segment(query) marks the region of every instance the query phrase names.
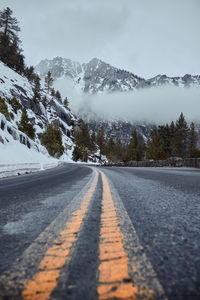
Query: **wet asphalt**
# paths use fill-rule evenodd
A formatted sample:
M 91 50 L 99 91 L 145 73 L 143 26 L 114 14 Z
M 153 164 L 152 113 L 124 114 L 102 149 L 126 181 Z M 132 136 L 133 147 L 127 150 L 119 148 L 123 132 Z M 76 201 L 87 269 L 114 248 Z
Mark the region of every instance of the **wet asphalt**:
M 160 281 L 169 300 L 192 300 L 200 299 L 200 170 L 145 168 L 96 168 L 103 171 L 118 193 L 138 236 L 140 242 Z M 12 264 L 24 251 L 72 200 L 91 178 L 92 171 L 89 167 L 70 164 L 58 168 L 35 174 L 0 180 L 0 275 L 9 270 Z M 102 183 L 100 177 L 92 200 L 71 260 L 67 273 L 63 270 L 56 289 L 54 290 L 53 295 L 56 299 L 97 299 L 96 288 L 98 280 L 98 266 L 100 221 L 102 193 Z

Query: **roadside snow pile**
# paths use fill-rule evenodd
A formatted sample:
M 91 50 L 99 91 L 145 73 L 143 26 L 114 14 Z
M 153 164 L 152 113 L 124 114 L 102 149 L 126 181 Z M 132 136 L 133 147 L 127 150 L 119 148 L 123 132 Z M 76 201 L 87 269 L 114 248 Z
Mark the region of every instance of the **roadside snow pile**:
M 59 165 L 59 162 L 55 162 L 57 163 L 40 163 L 32 163 L 14 164 L 0 164 L 0 178 L 3 178 L 13 176 L 21 175 L 30 173 L 44 170 L 56 167 Z
M 68 162 L 72 162 L 72 154 L 74 146 L 73 137 L 73 127 L 76 126 L 77 119 L 71 112 L 68 107 L 62 103 L 62 98 L 59 102 L 55 95 L 46 93 L 45 90 L 41 89 L 38 100 L 34 100 L 34 82 L 31 82 L 26 78 L 20 75 L 0 62 L 0 96 L 1 100 L 0 107 L 0 178 L 4 172 L 7 176 L 9 172 L 14 172 L 12 175 L 20 174 L 32 171 L 44 169 L 56 166 L 63 161 Z M 41 143 L 41 137 L 49 124 L 54 124 L 60 131 L 62 138 L 62 142 L 64 149 L 62 156 L 57 159 L 50 156 L 47 150 Z M 22 113 L 23 109 L 26 109 L 27 115 L 35 131 L 35 136 L 33 139 L 27 136 L 27 134 L 19 130 L 19 124 L 22 117 Z M 17 102 L 17 107 L 13 105 L 12 100 L 14 96 Z
M 0 144 L 0 178 L 5 177 L 19 175 L 36 171 L 44 170 L 46 169 L 55 167 L 59 165 L 60 161 L 49 156 L 46 149 L 42 145 L 38 145 L 29 139 L 27 138 L 25 134 L 21 133 L 21 139 L 26 137 L 30 144 L 30 149 L 25 145 L 20 143 L 18 139 L 14 140 L 13 136 L 7 131 L 7 128 L 9 131 L 9 121 L 6 130 L 2 131 L 4 130 L 0 129 L 0 135 L 1 139 Z M 15 131 L 15 136 L 17 136 L 18 130 Z M 3 116 L 1 120 L 5 120 Z

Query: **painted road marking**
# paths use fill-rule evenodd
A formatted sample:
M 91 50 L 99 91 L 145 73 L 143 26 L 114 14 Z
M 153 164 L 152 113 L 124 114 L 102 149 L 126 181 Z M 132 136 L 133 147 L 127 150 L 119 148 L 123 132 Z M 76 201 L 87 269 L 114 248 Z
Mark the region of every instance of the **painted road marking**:
M 98 269 L 99 275 L 98 289 L 97 290 L 99 299 L 147 299 L 166 300 L 163 289 L 158 280 L 155 273 L 140 244 L 134 228 L 119 196 L 112 183 L 107 181 L 106 176 L 102 173 L 103 189 L 103 204 L 102 208 L 99 253 L 100 264 Z M 67 268 L 74 251 L 74 244 L 79 235 L 81 224 L 85 215 L 88 211 L 89 201 L 85 195 L 87 194 L 91 200 L 99 176 L 96 174 L 73 200 L 71 204 L 55 219 L 25 252 L 21 258 L 0 278 L 0 283 L 3 288 L 5 287 L 5 291 L 0 290 L 0 297 L 11 295 L 11 299 L 18 298 L 20 289 L 21 291 L 25 285 L 26 287 L 23 293 L 23 299 L 36 299 L 41 300 L 51 298 L 51 294 L 57 285 L 64 265 Z M 71 217 L 65 226 L 63 226 L 69 216 Z M 55 234 L 60 237 L 55 240 Z M 29 280 L 24 282 L 27 275 Z M 93 187 L 90 186 L 93 181 Z
M 73 213 L 71 219 L 67 222 L 64 230 L 60 232 L 59 237 L 54 241 L 52 246 L 48 249 L 39 265 L 37 274 L 35 275 L 33 279 L 25 283 L 25 288 L 22 293 L 23 299 L 29 300 L 44 300 L 49 299 L 51 294 L 57 285 L 61 270 L 65 264 L 70 258 L 71 251 L 74 244 L 78 237 L 82 222 L 86 214 L 91 200 L 95 191 L 96 186 L 98 181 L 98 177 L 99 173 L 96 172 L 95 177 L 93 181 L 91 186 L 86 194 L 84 195 L 83 200 L 79 209 Z
M 151 265 L 147 259 L 144 252 L 142 254 L 142 260 L 140 257 L 138 262 L 136 258 L 133 262 L 127 254 L 128 250 L 125 246 L 125 244 L 134 240 L 138 242 L 137 238 L 134 235 L 134 239 L 130 238 L 127 242 L 125 234 L 122 230 L 122 222 L 119 221 L 118 215 L 119 211 L 116 210 L 109 184 L 107 179 L 103 172 L 100 171 L 102 179 L 103 187 L 102 213 L 101 218 L 101 223 L 99 253 L 99 258 L 100 262 L 99 267 L 99 279 L 97 291 L 98 295 L 98 299 L 151 299 L 166 299 L 164 292 L 156 277 L 156 275 Z M 148 268 L 147 274 L 149 278 L 145 276 L 141 270 L 147 268 Z M 140 253 L 142 249 L 140 245 L 140 249 Z M 125 231 L 128 228 L 124 228 Z M 132 225 L 132 229 L 134 229 Z
M 123 242 L 119 226 L 115 209 L 114 204 L 107 179 L 103 172 L 101 172 L 103 187 L 102 211 L 101 218 L 100 242 L 99 249 L 99 257 L 100 261 L 99 270 L 99 285 L 97 290 L 99 299 L 109 299 L 113 298 L 120 299 L 130 299 L 130 297 L 134 296 L 138 288 L 132 285 L 131 279 L 128 273 L 128 260 L 127 256 L 123 247 Z

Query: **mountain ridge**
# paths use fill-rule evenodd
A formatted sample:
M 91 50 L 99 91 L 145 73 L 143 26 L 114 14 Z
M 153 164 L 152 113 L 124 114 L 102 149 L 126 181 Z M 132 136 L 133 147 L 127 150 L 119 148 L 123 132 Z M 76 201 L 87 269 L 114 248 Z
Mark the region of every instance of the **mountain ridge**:
M 164 74 L 160 74 L 148 79 L 145 79 L 137 75 L 132 72 L 117 68 L 97 58 L 93 58 L 87 63 L 82 64 L 62 57 L 54 57 L 56 58 L 42 60 L 35 68 L 35 70 L 43 79 L 49 70 L 50 71 L 55 81 L 61 78 L 71 79 L 73 82 L 75 87 L 79 87 L 83 93 L 87 93 L 94 94 L 108 92 L 108 93 L 117 92 L 125 92 L 134 91 L 138 89 L 159 86 L 168 85 L 180 87 L 188 87 L 194 85 L 200 85 L 200 75 L 194 75 L 186 74 L 183 76 L 178 76 L 170 77 Z

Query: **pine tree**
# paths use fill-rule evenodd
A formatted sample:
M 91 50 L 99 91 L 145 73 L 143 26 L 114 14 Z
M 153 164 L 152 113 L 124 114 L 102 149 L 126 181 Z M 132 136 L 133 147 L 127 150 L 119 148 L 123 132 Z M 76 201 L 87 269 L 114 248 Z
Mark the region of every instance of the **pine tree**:
M 118 162 L 122 161 L 123 151 L 123 149 L 122 144 L 120 140 L 117 140 L 116 144 L 115 142 L 115 152 L 116 162 Z
M 0 11 L 0 30 L 1 34 L 3 34 L 8 37 L 9 37 L 9 39 L 12 43 L 16 38 L 16 33 L 20 31 L 20 28 L 19 28 L 17 19 L 14 17 L 12 17 L 12 10 L 8 7 L 2 11 Z
M 90 138 L 88 126 L 86 123 L 82 122 L 82 126 L 75 134 L 76 144 L 81 145 L 79 146 L 83 145 L 85 147 L 89 147 L 90 143 Z
M 63 154 L 64 150 L 64 148 L 62 144 L 62 137 L 58 127 L 57 126 L 53 124 L 49 124 L 46 129 L 41 138 L 41 142 L 46 148 L 50 155 L 55 157 L 59 157 Z
M 90 144 L 89 148 L 92 153 L 95 153 L 97 149 L 96 144 L 96 136 L 94 131 L 93 130 L 90 136 Z
M 144 153 L 144 142 L 142 137 L 137 135 L 137 131 L 135 129 L 132 134 L 131 140 L 130 141 L 125 150 L 125 152 L 123 155 L 123 161 L 139 161 L 143 159 Z
M 21 110 L 21 105 L 18 100 L 17 100 L 15 96 L 13 96 L 11 100 L 9 102 L 13 109 L 16 114 L 20 108 Z
M 110 138 L 105 146 L 105 154 L 110 161 L 114 162 L 115 160 L 115 143 L 112 137 L 110 137 Z
M 122 157 L 123 153 L 122 145 L 120 140 L 118 140 L 115 142 L 112 137 L 111 137 L 106 144 L 105 149 L 105 154 L 108 159 L 112 162 L 118 162 L 122 161 Z
M 73 160 L 75 161 L 82 160 L 82 151 L 80 146 L 78 145 L 76 145 L 73 151 L 72 156 Z
M 176 122 L 175 142 L 176 155 L 180 157 L 186 157 L 187 155 L 188 149 L 187 149 L 188 131 L 188 126 L 184 116 L 182 112 Z
M 23 108 L 22 113 L 21 119 L 19 124 L 18 125 L 19 130 L 23 132 L 29 136 L 30 138 L 34 140 L 35 136 L 35 130 L 33 126 L 28 117 L 27 113 L 26 108 Z
M 86 123 L 82 122 L 82 128 L 79 130 L 74 134 L 76 147 L 74 148 L 73 155 L 75 161 L 79 160 L 84 161 L 86 162 L 88 158 L 88 155 L 95 152 L 96 150 L 96 146 L 95 142 L 90 135 L 88 126 Z M 94 136 L 93 137 L 94 139 Z
M 170 148 L 169 150 L 170 156 L 176 156 L 176 127 L 173 121 L 172 121 L 169 128 L 170 130 Z
M 34 81 L 33 91 L 34 95 L 33 97 L 33 101 L 36 103 L 40 100 L 41 96 L 40 94 L 41 92 L 41 87 L 40 80 L 41 80 L 39 76 L 37 75 L 36 74 Z
M 87 162 L 88 158 L 88 156 L 96 152 L 96 137 L 94 132 L 90 135 L 89 129 L 87 124 L 82 121 L 82 125 L 80 129 L 76 131 L 74 135 L 75 141 L 75 145 L 76 145 L 73 152 L 73 159 L 76 161 L 80 160 L 86 162 Z
M 34 72 L 34 67 L 32 66 L 28 67 L 27 66 L 24 72 L 25 76 L 27 77 L 30 82 L 33 82 L 35 78 L 36 74 Z
M 137 161 L 140 161 L 144 159 L 145 149 L 145 145 L 144 140 L 142 136 L 138 136 L 138 140 L 137 153 Z
M 54 97 L 55 95 L 55 89 L 53 87 L 51 90 L 51 96 Z
M 67 97 L 66 96 L 63 103 L 65 107 L 68 107 L 69 106 L 69 102 Z
M 152 131 L 151 136 L 147 143 L 146 149 L 146 153 L 147 159 L 162 160 L 167 158 L 167 155 L 164 150 L 164 145 L 162 141 L 162 139 L 157 129 L 158 128 L 156 128 Z
M 191 156 L 193 158 L 200 158 L 200 149 L 197 148 L 193 150 Z
M 198 137 L 196 132 L 195 129 L 195 124 L 192 122 L 190 125 L 190 126 L 188 134 L 188 151 L 189 157 L 193 157 L 194 154 L 196 149 Z
M 47 92 L 48 94 L 50 92 L 51 88 L 53 85 L 53 79 L 50 71 L 48 71 L 47 75 L 45 77 L 45 81 L 44 85 Z
M 164 150 L 168 157 L 172 156 L 171 155 L 171 135 L 170 128 L 168 124 L 164 125 L 162 125 L 158 127 L 158 131 L 162 139 L 163 144 L 164 146 Z
M 8 110 L 7 104 L 6 104 L 4 99 L 0 97 L 0 113 L 1 113 L 5 116 L 7 120 L 10 120 L 10 116 Z
M 88 125 L 85 123 L 84 122 L 82 129 L 81 136 L 82 134 L 82 139 L 81 144 L 88 148 L 90 148 L 91 144 L 91 141 L 89 131 Z
M 74 161 L 80 161 L 78 160 L 85 162 L 89 161 L 88 160 L 88 153 L 86 148 L 84 147 L 86 146 L 80 145 L 76 145 L 73 152 L 72 157 Z
M 99 145 L 100 155 L 100 160 L 102 159 L 102 155 L 106 154 L 105 153 L 105 143 L 104 130 L 103 126 L 101 126 L 97 134 L 96 140 L 98 147 Z
M 136 130 L 134 130 L 129 144 L 127 148 L 127 161 L 136 161 L 138 157 L 138 141 L 137 134 Z
M 55 96 L 58 101 L 58 102 L 62 104 L 62 99 L 61 95 L 59 91 L 56 91 Z
M 2 11 L 0 11 L 0 60 L 2 61 L 8 66 L 16 71 L 21 74 L 24 72 L 25 68 L 24 61 L 24 57 L 22 54 L 22 50 L 20 47 L 21 42 L 18 36 L 18 33 L 20 30 L 17 19 L 11 15 L 13 13 L 11 9 L 7 7 L 7 8 Z

